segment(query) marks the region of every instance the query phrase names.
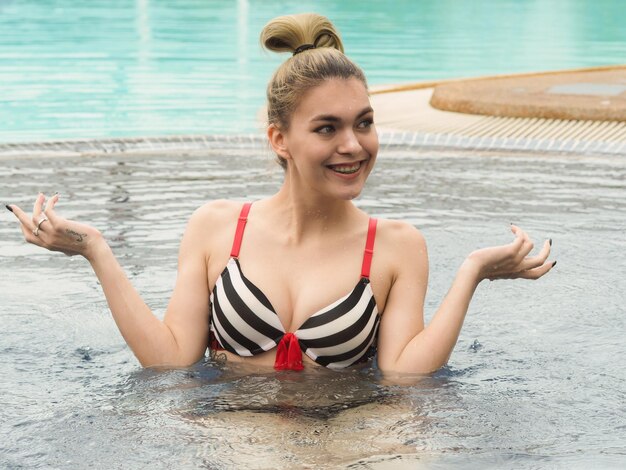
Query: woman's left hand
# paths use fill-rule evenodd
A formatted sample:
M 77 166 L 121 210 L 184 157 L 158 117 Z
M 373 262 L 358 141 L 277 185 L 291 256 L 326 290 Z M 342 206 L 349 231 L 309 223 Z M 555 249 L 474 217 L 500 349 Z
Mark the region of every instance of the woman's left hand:
M 557 261 L 547 262 L 551 247 L 552 240 L 546 240 L 539 254 L 535 256 L 528 256 L 535 246 L 525 232 L 515 225 L 511 225 L 511 229 L 516 237 L 514 241 L 508 245 L 485 248 L 472 252 L 464 262 L 477 272 L 478 282 L 484 279 L 494 280 L 499 279 L 513 279 L 517 278 L 532 279 L 538 279 L 550 271 Z

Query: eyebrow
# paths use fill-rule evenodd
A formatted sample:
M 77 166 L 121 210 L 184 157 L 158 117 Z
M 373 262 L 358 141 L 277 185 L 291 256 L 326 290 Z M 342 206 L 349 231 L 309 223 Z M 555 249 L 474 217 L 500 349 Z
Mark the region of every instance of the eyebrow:
M 318 115 L 311 119 L 311 122 L 320 121 L 335 122 L 339 122 L 342 120 L 338 117 L 333 115 L 327 114 L 323 114 L 325 115 Z M 373 107 L 369 106 L 365 108 L 357 115 L 357 119 L 368 113 L 373 112 Z

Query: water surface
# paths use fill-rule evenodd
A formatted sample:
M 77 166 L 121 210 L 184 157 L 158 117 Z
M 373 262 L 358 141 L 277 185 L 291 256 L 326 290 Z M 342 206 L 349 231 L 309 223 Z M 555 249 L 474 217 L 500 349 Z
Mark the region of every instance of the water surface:
M 296 3 L 254 0 L 222 1 L 178 0 L 174 3 L 161 0 L 0 0 L 0 142 L 154 135 L 238 133 L 259 131 L 257 116 L 264 101 L 265 86 L 274 68 L 289 56 L 263 53 L 257 41 L 262 27 L 274 16 L 314 10 L 331 18 L 343 34 L 347 54 L 362 66 L 371 84 L 385 84 L 619 64 L 626 58 L 626 30 L 623 26 L 624 3 L 620 0 L 561 0 L 549 2 L 530 0 L 419 1 L 369 2 L 350 0 L 303 0 Z
M 85 260 L 47 252 L 23 242 L 10 212 L 0 214 L 0 321 L 2 325 L 0 375 L 0 466 L 4 468 L 296 468 L 307 465 L 319 468 L 472 468 L 622 468 L 626 462 L 626 375 L 621 363 L 626 351 L 623 335 L 625 330 L 626 163 L 617 157 L 510 154 L 390 148 L 383 152 L 358 205 L 375 216 L 402 219 L 422 229 L 429 247 L 431 274 L 425 314 L 428 321 L 444 296 L 460 263 L 474 248 L 510 242 L 509 222 L 523 226 L 538 243 L 551 236 L 557 268 L 542 281 L 486 282 L 480 285 L 448 367 L 414 385 L 393 385 L 383 381 L 375 367 L 339 373 L 311 370 L 300 374 L 246 371 L 202 362 L 186 370 L 142 370 L 118 332 L 96 280 Z M 2 160 L 0 167 L 0 201 L 29 206 L 36 191 L 61 192 L 60 213 L 92 223 L 103 231 L 133 282 L 159 317 L 163 315 L 175 278 L 177 248 L 186 221 L 196 207 L 213 198 L 255 199 L 274 193 L 283 176 L 266 151 L 216 150 L 202 155 L 130 157 Z

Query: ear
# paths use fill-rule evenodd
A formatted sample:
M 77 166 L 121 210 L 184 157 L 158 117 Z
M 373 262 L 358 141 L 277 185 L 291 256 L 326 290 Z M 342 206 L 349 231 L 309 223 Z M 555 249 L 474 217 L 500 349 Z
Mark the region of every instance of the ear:
M 270 124 L 268 127 L 267 132 L 268 139 L 273 150 L 277 155 L 287 160 L 291 159 L 286 143 L 286 138 L 285 133 L 274 124 Z

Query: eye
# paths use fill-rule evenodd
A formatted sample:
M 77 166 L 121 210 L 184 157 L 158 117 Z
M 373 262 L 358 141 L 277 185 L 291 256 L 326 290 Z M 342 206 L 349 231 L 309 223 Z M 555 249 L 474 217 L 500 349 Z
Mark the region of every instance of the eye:
M 373 124 L 373 119 L 371 118 L 367 118 L 358 123 L 357 127 L 360 129 L 366 129 L 370 128 Z
M 318 133 L 323 135 L 332 133 L 335 130 L 333 126 L 329 125 L 325 125 L 317 128 L 316 128 L 314 132 Z

